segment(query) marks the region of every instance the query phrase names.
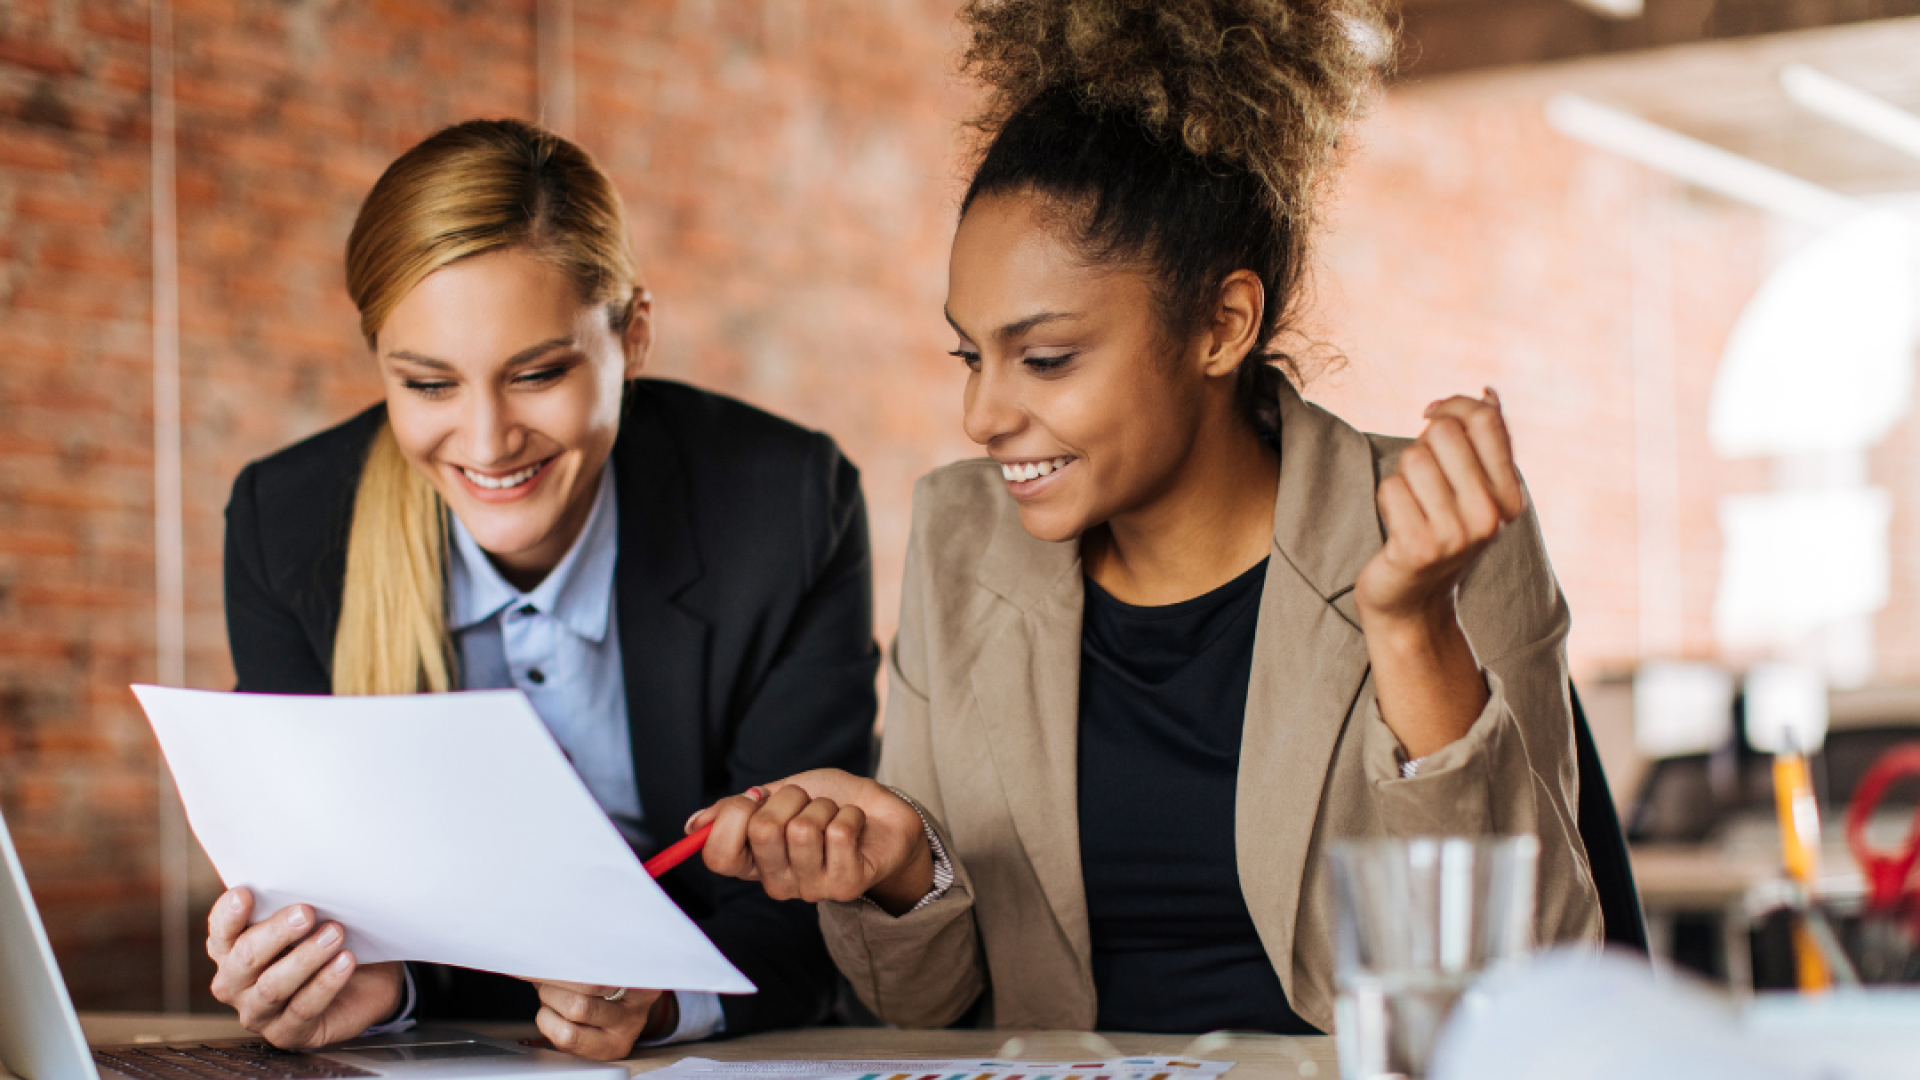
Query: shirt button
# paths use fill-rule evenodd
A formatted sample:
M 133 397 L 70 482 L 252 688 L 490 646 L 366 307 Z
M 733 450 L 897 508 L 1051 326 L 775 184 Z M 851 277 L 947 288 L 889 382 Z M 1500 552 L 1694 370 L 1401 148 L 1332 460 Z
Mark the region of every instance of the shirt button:
M 534 684 L 539 685 L 544 683 L 545 677 L 542 671 L 536 668 L 527 670 L 527 678 Z

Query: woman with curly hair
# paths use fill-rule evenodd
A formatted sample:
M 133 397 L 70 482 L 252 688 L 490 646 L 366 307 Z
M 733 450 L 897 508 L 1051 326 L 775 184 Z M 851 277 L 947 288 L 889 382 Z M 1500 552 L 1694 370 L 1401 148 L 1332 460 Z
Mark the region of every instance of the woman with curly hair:
M 1568 620 L 1493 392 L 1432 403 L 1414 441 L 1362 434 L 1298 396 L 1298 369 L 1275 345 L 1295 319 L 1319 195 L 1392 35 L 1383 12 L 1353 0 L 978 0 L 965 6 L 969 64 L 994 91 L 984 126 L 991 136 L 966 195 L 951 257 L 947 313 L 968 371 L 963 425 L 990 458 L 941 468 L 919 482 L 878 782 L 822 770 L 719 802 L 689 822 L 715 826 L 704 857 L 715 872 L 759 880 L 772 896 L 818 901 L 830 951 L 866 1005 L 893 1024 L 1182 1031 L 1224 1028 L 1299 1033 L 1333 1028 L 1332 897 L 1322 852 L 1338 838 L 1432 834 L 1534 834 L 1541 844 L 1537 939 L 1598 943 L 1602 919 L 1574 813 L 1577 782 L 1564 645 Z

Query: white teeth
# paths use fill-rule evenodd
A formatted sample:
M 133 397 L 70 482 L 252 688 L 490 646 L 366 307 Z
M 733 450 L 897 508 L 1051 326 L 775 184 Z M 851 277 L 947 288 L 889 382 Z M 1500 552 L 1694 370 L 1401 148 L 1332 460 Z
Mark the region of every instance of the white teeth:
M 1002 463 L 1003 478 L 1009 482 L 1024 482 L 1047 476 L 1053 472 L 1063 468 L 1074 459 L 1070 456 L 1063 456 L 1051 460 L 1036 462 L 1012 463 Z
M 470 469 L 462 468 L 464 475 L 477 486 L 491 490 L 499 490 L 518 486 L 528 481 L 539 471 L 540 463 L 536 463 L 507 476 L 496 478 L 477 473 Z

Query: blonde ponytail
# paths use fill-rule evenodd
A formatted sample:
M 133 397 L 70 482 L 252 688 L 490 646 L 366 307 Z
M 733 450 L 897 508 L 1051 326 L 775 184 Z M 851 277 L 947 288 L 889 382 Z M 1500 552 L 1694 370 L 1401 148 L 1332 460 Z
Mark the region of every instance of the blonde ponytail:
M 345 252 L 347 285 L 369 346 L 396 306 L 426 275 L 461 259 L 508 248 L 520 248 L 564 270 L 584 303 L 603 305 L 615 330 L 623 328 L 637 281 L 619 195 L 587 152 L 537 125 L 515 120 L 471 121 L 442 130 L 403 154 L 386 170 L 361 207 Z M 370 449 L 359 482 L 348 542 L 346 577 L 333 654 L 332 692 L 343 695 L 443 692 L 456 688 L 456 671 L 445 606 L 447 510 L 429 481 L 407 462 L 390 426 L 383 424 Z
M 432 486 L 405 460 L 390 426 L 382 425 L 372 444 L 360 478 L 349 536 L 346 581 L 334 648 L 332 682 L 334 695 L 438 693 L 454 689 L 454 668 L 445 607 L 446 510 Z

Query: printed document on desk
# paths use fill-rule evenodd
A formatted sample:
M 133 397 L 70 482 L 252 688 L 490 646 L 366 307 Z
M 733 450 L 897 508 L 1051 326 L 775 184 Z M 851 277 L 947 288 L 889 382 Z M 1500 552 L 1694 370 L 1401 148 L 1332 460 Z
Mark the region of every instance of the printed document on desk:
M 1133 1057 L 1111 1060 L 1041 1062 L 998 1059 L 798 1060 L 726 1061 L 689 1057 L 647 1074 L 648 1080 L 1215 1080 L 1235 1063 L 1164 1057 Z
M 305 902 L 347 927 L 347 946 L 362 964 L 406 958 L 521 976 L 610 986 L 748 993 L 755 989 L 658 887 L 572 769 L 523 694 L 507 691 L 368 697 L 258 695 L 135 686 L 176 782 L 193 829 L 225 883 L 255 891 L 255 922 L 292 903 Z

